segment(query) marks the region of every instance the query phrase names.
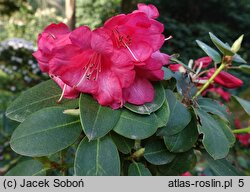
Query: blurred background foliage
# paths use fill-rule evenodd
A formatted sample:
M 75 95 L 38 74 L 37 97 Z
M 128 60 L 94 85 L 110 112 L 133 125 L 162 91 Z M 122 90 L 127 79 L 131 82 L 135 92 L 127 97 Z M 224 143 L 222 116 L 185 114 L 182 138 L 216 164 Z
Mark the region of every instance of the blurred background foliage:
M 249 61 L 250 53 L 250 0 L 180 0 L 176 1 L 164 0 L 76 0 L 76 21 L 75 26 L 86 25 L 93 29 L 102 25 L 107 18 L 119 13 L 128 13 L 136 8 L 137 3 L 152 3 L 159 9 L 160 15 L 159 19 L 165 26 L 165 34 L 167 38 L 170 34 L 174 37 L 163 46 L 162 51 L 169 54 L 180 53 L 180 59 L 187 63 L 189 59 L 196 59 L 205 55 L 199 48 L 194 40 L 198 39 L 210 44 L 208 33 L 210 31 L 230 44 L 241 34 L 245 35 L 242 47 L 240 53 L 246 61 Z M 8 141 L 14 127 L 13 123 L 5 118 L 4 112 L 9 102 L 13 100 L 20 92 L 47 78 L 46 76 L 42 75 L 35 60 L 31 54 L 35 49 L 38 34 L 50 23 L 66 22 L 65 15 L 65 0 L 0 0 L 0 106 L 0 175 L 8 169 L 19 157 L 10 152 Z M 247 153 L 247 147 L 237 143 L 237 149 L 245 149 L 237 153 L 239 159 L 237 162 L 242 169 L 250 170 L 249 152 Z M 235 94 L 240 94 L 249 99 L 249 77 L 240 73 L 236 75 L 244 80 L 245 86 L 234 91 Z M 229 104 L 234 107 L 234 111 L 241 117 L 236 106 Z

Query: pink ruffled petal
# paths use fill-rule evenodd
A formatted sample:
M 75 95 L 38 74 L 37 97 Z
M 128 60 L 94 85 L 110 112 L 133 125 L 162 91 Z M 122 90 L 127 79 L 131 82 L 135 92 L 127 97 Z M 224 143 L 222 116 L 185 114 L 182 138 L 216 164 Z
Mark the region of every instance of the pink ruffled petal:
M 99 88 L 98 93 L 93 96 L 98 100 L 99 104 L 103 105 L 104 106 L 110 106 L 114 109 L 116 109 L 122 106 L 122 91 L 121 86 L 119 80 L 114 73 L 113 73 L 109 71 L 104 71 L 100 73 L 100 78 L 98 78 L 98 82 Z
M 66 89 L 65 89 L 63 97 L 65 98 L 72 99 L 79 97 L 79 93 L 80 94 L 78 91 L 67 85 L 60 79 L 60 78 L 56 77 L 51 78 L 59 85 L 62 90 L 63 90 L 65 85 L 66 85 Z
M 147 102 L 152 102 L 154 98 L 154 89 L 152 85 L 148 80 L 141 78 L 136 78 L 133 84 L 129 87 L 124 89 L 123 91 L 124 95 L 123 96 L 125 101 L 137 105 L 141 105 Z
M 107 32 L 106 33 L 104 28 L 99 28 L 95 30 L 92 33 L 91 41 L 91 45 L 92 49 L 98 53 L 106 55 L 109 55 L 113 53 L 113 44 L 111 39 Z
M 39 50 L 38 50 L 32 54 L 36 59 L 38 62 L 40 68 L 42 72 L 49 72 L 49 61 L 51 58 L 50 54 L 49 56 L 44 54 Z
M 140 3 L 136 6 L 138 7 L 138 11 L 143 12 L 150 18 L 155 19 L 159 17 L 159 13 L 158 10 L 155 6 L 151 4 L 147 5 L 142 3 Z
M 83 49 L 89 49 L 91 46 L 91 29 L 90 31 L 89 27 L 85 26 L 80 26 L 82 27 L 79 27 L 73 31 L 72 32 L 69 37 L 72 43 L 73 44 L 78 46 L 82 48 Z
M 54 24 L 51 24 L 45 28 L 43 32 L 46 33 L 52 33 L 50 34 L 57 36 L 55 35 L 60 35 L 69 33 L 70 31 L 70 30 L 67 25 L 61 22 L 62 23 L 57 24 L 53 23 Z
M 111 59 L 112 62 L 111 71 L 115 73 L 119 80 L 122 88 L 125 88 L 130 86 L 134 80 L 135 76 L 134 65 L 133 63 L 128 56 L 123 50 L 115 50 L 113 55 Z

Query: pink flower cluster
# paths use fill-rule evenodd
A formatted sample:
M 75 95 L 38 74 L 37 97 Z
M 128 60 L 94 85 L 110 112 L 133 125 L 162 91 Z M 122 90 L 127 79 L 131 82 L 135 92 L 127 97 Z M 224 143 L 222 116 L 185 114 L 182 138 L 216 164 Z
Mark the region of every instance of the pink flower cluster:
M 159 15 L 157 8 L 152 5 L 138 4 L 138 10 L 126 15 L 122 14 L 113 17 L 106 21 L 104 26 L 92 31 L 86 26 L 81 26 L 71 32 L 66 25 L 62 23 L 49 25 L 38 37 L 38 50 L 32 55 L 37 59 L 42 71 L 48 73 L 53 80 L 63 89 L 61 98 L 77 98 L 81 92 L 91 94 L 102 106 L 109 106 L 115 109 L 122 107 L 125 102 L 127 102 L 138 105 L 153 101 L 154 95 L 154 90 L 151 82 L 162 80 L 165 75 L 161 67 L 169 62 L 169 56 L 158 51 L 163 45 L 165 38 L 163 34 L 164 28 L 163 24 L 155 20 Z
M 230 93 L 229 93 L 222 88 L 222 87 L 230 89 L 236 88 L 242 86 L 243 82 L 238 78 L 225 71 L 221 71 L 214 79 L 214 83 L 209 86 L 202 94 L 204 95 L 208 92 L 211 92 L 219 94 L 224 100 L 228 102 L 230 99 Z M 210 57 L 206 56 L 198 59 L 194 61 L 194 65 L 188 66 L 197 72 L 195 74 L 191 74 L 193 81 L 194 82 L 199 86 L 201 86 L 207 82 L 210 77 L 214 74 L 216 70 L 214 67 L 212 68 L 207 69 L 210 65 L 212 63 L 212 59 Z M 186 71 L 186 69 L 180 64 L 172 64 L 168 67 L 173 71 L 187 72 Z M 201 69 L 205 69 L 205 71 L 201 71 Z

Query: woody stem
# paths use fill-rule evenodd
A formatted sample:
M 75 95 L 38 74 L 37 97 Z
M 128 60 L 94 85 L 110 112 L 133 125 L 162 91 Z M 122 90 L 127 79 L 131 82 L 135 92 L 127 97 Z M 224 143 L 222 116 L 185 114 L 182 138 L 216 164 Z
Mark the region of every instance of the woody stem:
M 218 74 L 223 70 L 226 65 L 223 63 L 222 63 L 219 68 L 217 68 L 215 72 L 210 78 L 202 87 L 196 94 L 193 98 L 194 99 L 200 95 L 212 82 L 213 84 L 213 81 Z
M 250 127 L 246 127 L 248 128 L 237 129 L 232 131 L 234 134 L 246 133 L 250 133 Z

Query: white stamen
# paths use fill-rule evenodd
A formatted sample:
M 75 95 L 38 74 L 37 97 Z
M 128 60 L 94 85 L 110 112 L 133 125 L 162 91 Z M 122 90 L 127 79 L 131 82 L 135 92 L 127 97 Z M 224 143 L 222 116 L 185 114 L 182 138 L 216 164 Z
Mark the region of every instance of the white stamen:
M 89 65 L 85 72 L 78 83 L 76 83 L 78 84 L 73 87 L 77 87 L 82 83 L 86 76 L 89 70 L 90 66 L 91 65 Z
M 124 43 L 126 47 L 129 51 L 134 59 L 138 62 L 140 62 L 139 58 L 138 60 L 137 58 L 129 47 L 126 43 Z
M 193 82 L 196 82 L 200 84 L 204 84 L 209 80 L 206 80 L 194 79 Z
M 63 90 L 61 95 L 58 101 L 56 102 L 60 103 L 65 93 L 67 86 L 68 85 L 64 84 Z
M 191 59 L 190 58 L 188 65 L 188 66 L 191 70 L 193 65 L 193 60 Z
M 167 41 L 173 38 L 174 37 L 170 35 L 169 37 L 164 39 L 166 41 Z
M 197 74 L 201 71 L 203 64 L 203 62 L 200 62 L 200 64 L 197 70 L 196 71 L 196 75 L 199 75 Z

